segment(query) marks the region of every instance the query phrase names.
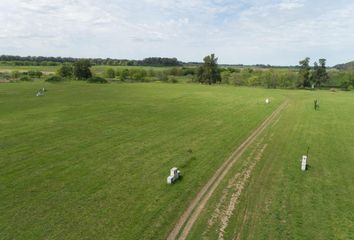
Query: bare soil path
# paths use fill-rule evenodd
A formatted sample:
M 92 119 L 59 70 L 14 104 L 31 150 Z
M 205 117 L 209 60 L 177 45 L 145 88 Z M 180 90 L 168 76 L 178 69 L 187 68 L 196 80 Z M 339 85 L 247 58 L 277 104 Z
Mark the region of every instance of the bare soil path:
M 201 212 L 217 187 L 228 172 L 234 164 L 241 156 L 247 148 L 274 120 L 287 105 L 288 101 L 287 100 L 279 106 L 271 115 L 266 118 L 258 128 L 254 130 L 250 136 L 234 151 L 231 155 L 219 168 L 215 173 L 198 193 L 195 197 L 191 202 L 189 206 L 180 217 L 178 221 L 169 235 L 167 239 L 170 240 L 178 239 L 182 240 L 186 239 L 190 231 L 198 217 Z

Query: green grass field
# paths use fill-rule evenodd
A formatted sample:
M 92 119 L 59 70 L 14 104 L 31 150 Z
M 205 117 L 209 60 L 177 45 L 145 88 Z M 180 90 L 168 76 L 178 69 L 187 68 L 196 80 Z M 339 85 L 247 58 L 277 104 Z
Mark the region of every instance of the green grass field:
M 225 238 L 232 239 L 240 233 L 241 239 L 347 239 L 353 236 L 353 184 L 354 129 L 353 94 L 341 92 L 332 93 L 328 92 L 293 91 L 186 84 L 114 84 L 100 85 L 75 82 L 56 84 L 35 82 L 0 84 L 0 151 L 0 239 L 164 239 L 192 198 L 231 152 L 272 112 L 286 99 L 290 99 L 289 105 L 280 118 L 244 156 L 234 167 L 216 192 L 191 233 L 191 239 L 199 239 L 201 235 L 214 240 L 218 222 L 208 229 L 207 222 L 225 188 L 231 195 L 233 190 L 227 188 L 228 180 L 248 166 L 248 156 L 266 143 L 267 147 L 253 171 L 247 183 L 226 229 Z M 180 167 L 184 178 L 172 186 L 166 185 L 166 178 L 172 166 Z M 311 168 L 305 173 L 301 172 L 299 159 L 309 146 Z M 312 110 L 312 102 L 317 96 L 321 101 L 321 110 L 316 112 Z M 35 97 L 36 90 L 43 87 L 49 90 L 44 97 Z M 272 98 L 272 104 L 266 106 L 263 102 L 266 97 Z
M 266 131 L 263 135 L 242 158 L 224 180 L 194 226 L 189 239 L 197 239 L 199 235 L 207 239 L 217 239 L 221 236 L 227 239 L 354 239 L 354 186 L 353 182 L 354 172 L 354 113 L 353 109 L 354 95 L 343 92 L 315 92 L 296 91 L 289 93 L 290 104 L 273 126 Z M 309 156 L 308 162 L 309 166 L 306 172 L 300 171 L 300 162 L 302 155 L 308 152 Z M 320 99 L 321 103 L 320 111 L 314 111 L 311 102 L 316 98 Z M 247 169 L 252 168 L 252 162 L 257 162 L 250 176 L 247 176 Z M 239 183 L 244 179 L 248 179 L 242 187 Z M 226 213 L 232 208 L 232 214 Z
M 279 91 L 267 91 L 255 89 L 178 84 L 120 84 L 98 85 L 83 83 L 47 84 L 35 81 L 35 83 L 0 84 L 1 120 L 0 198 L 1 202 L 0 238 L 33 239 L 43 238 L 54 239 L 100 238 L 109 239 L 164 238 L 194 194 L 229 154 L 265 116 L 271 113 L 284 98 Z M 173 186 L 168 186 L 165 180 L 172 166 L 180 167 L 185 176 L 181 182 Z M 49 89 L 45 97 L 35 97 L 36 89 L 43 87 Z M 270 94 L 274 97 L 274 105 L 264 106 L 263 99 Z

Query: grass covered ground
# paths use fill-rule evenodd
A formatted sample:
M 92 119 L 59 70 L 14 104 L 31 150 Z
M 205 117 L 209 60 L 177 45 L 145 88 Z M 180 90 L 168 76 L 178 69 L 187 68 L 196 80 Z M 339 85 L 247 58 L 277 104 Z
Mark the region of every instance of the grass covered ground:
M 346 92 L 305 91 L 288 92 L 289 104 L 277 122 L 263 134 L 243 156 L 219 187 L 192 230 L 189 239 L 198 239 L 201 235 L 205 239 L 341 239 L 354 239 L 354 187 L 353 183 L 354 171 L 354 94 Z M 306 153 L 309 147 L 308 171 L 304 172 L 300 171 L 300 160 L 302 155 Z M 313 102 L 315 98 L 320 99 L 320 111 L 313 111 Z
M 35 82 L 25 83 L 0 84 L 0 124 L 1 128 L 0 143 L 0 239 L 164 239 L 194 195 L 235 147 L 241 143 L 257 125 L 285 99 L 286 91 L 187 84 L 115 84 L 99 85 L 76 82 L 57 84 Z M 183 180 L 172 186 L 166 185 L 166 178 L 172 166 L 178 166 L 183 174 Z M 36 90 L 43 87 L 49 90 L 44 97 L 35 97 Z M 270 96 L 273 101 L 271 105 L 264 105 L 263 100 Z M 287 137 L 286 133 L 281 140 L 285 145 Z

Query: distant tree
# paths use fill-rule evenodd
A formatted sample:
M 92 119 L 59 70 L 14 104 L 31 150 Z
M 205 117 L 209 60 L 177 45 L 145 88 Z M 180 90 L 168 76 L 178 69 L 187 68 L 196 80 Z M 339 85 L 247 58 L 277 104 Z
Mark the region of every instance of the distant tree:
M 329 78 L 328 74 L 326 70 L 326 59 L 319 59 L 319 63 L 318 74 L 317 72 L 318 78 L 317 85 L 320 86 L 327 82 Z
M 317 62 L 315 60 L 313 70 L 311 71 L 310 78 L 311 85 L 315 86 L 316 84 L 317 86 L 318 79 L 319 67 Z
M 316 62 L 314 62 L 314 67 L 311 73 L 311 81 L 314 85 L 319 87 L 328 81 L 329 78 L 328 73 L 327 74 L 325 63 L 326 65 L 326 59 L 319 59 L 319 64 Z
M 220 70 L 219 70 L 217 62 L 218 58 L 216 58 L 214 54 L 212 54 L 207 56 L 203 58 L 204 63 L 200 66 L 198 68 L 196 74 L 196 80 L 201 83 L 210 84 L 208 85 L 213 84 L 221 81 Z
M 306 57 L 303 61 L 302 59 L 299 63 L 300 65 L 300 72 L 299 70 L 300 77 L 300 81 L 298 85 L 300 85 L 297 87 L 309 87 L 310 85 L 310 71 L 311 69 L 309 65 L 310 58 Z
M 71 78 L 73 75 L 73 69 L 72 64 L 64 63 L 66 64 L 64 64 L 58 69 L 57 73 L 60 77 L 67 78 Z
M 116 73 L 115 72 L 113 68 L 107 68 L 105 72 L 106 77 L 109 78 L 115 78 Z
M 76 62 L 75 62 L 73 66 L 74 66 L 73 71 L 74 77 L 79 80 L 85 80 L 92 77 L 92 74 L 90 69 L 91 65 L 91 64 L 89 60 L 80 60 Z

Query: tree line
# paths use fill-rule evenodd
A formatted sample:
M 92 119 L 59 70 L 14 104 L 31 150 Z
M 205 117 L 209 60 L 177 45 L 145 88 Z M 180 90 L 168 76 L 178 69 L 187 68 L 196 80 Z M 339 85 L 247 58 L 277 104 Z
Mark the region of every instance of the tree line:
M 25 56 L 27 57 L 8 55 L 0 55 L 0 62 L 5 65 L 26 66 L 55 66 L 60 65 L 64 63 L 72 63 L 77 62 L 81 60 L 85 60 L 89 61 L 91 65 L 100 65 L 123 66 L 180 66 L 184 63 L 175 58 L 150 57 L 142 60 L 115 59 L 107 58 L 83 58 L 61 57 L 55 57 L 33 56 Z
M 265 87 L 266 88 L 303 88 L 340 87 L 344 89 L 351 90 L 354 85 L 354 71 L 343 71 L 335 70 L 327 71 L 326 64 L 326 59 L 320 59 L 316 61 L 310 67 L 310 58 L 306 58 L 300 61 L 296 68 L 281 69 L 275 68 L 251 68 L 220 67 L 218 63 L 218 59 L 215 54 L 211 54 L 203 58 L 203 63 L 196 66 L 174 66 L 166 68 L 147 68 L 143 67 L 139 68 L 117 68 L 109 67 L 105 68 L 103 72 L 97 71 L 94 77 L 91 68 L 93 65 L 91 61 L 87 59 L 83 59 L 70 63 L 64 62 L 57 71 L 56 76 L 50 76 L 49 81 L 58 82 L 68 79 L 85 80 L 91 82 L 99 82 L 116 81 L 125 81 L 148 82 L 157 81 L 174 83 L 179 81 L 190 82 L 195 82 L 203 84 L 228 84 L 238 86 Z M 37 70 L 31 70 L 27 72 L 22 72 L 14 71 L 10 74 L 6 73 L 0 73 L 0 78 L 12 80 L 26 80 L 42 78 L 43 73 Z M 146 64 L 154 64 L 154 60 L 149 58 Z

